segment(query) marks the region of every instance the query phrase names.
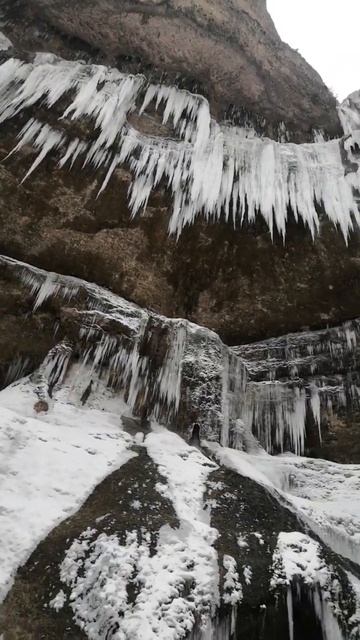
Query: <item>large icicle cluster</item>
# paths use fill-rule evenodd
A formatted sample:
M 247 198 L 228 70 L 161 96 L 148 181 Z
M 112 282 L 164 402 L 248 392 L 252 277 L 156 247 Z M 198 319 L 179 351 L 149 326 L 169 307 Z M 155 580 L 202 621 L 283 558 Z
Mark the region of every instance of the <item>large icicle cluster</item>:
M 132 171 L 133 181 L 130 192 L 130 208 L 134 215 L 145 208 L 152 190 L 162 184 L 169 190 L 173 199 L 173 209 L 169 225 L 170 233 L 178 234 L 200 214 L 208 221 L 217 221 L 222 217 L 239 227 L 246 220 L 253 222 L 260 213 L 273 234 L 275 228 L 284 238 L 289 211 L 309 228 L 313 236 L 320 227 L 319 207 L 323 207 L 328 217 L 341 230 L 346 240 L 355 223 L 360 223 L 356 194 L 360 186 L 359 171 L 346 172 L 343 162 L 344 153 L 355 167 L 359 164 L 350 139 L 345 148 L 342 140 L 301 145 L 278 143 L 271 140 L 255 138 L 253 131 L 234 127 L 221 126 L 210 117 L 209 104 L 203 97 L 162 85 L 148 85 L 144 77 L 124 74 L 115 69 L 64 60 L 50 54 L 38 54 L 31 63 L 11 57 L 0 66 L 0 123 L 28 111 L 29 119 L 19 133 L 19 140 L 13 151 L 18 151 L 26 145 L 31 145 L 37 156 L 24 178 L 28 178 L 50 152 L 59 152 L 59 166 L 90 165 L 106 174 L 99 191 L 104 191 L 117 167 L 126 163 Z M 140 132 L 129 123 L 129 115 L 135 111 L 140 118 L 149 108 L 161 111 L 163 121 L 173 128 L 174 138 L 151 137 Z M 56 126 L 37 120 L 39 107 L 56 113 L 58 120 Z M 85 125 L 73 136 L 63 122 Z M 36 106 L 36 116 L 31 110 Z
M 238 413 L 240 418 L 253 432 L 268 452 L 290 450 L 300 455 L 304 452 L 306 437 L 306 427 L 312 424 L 312 431 L 318 434 L 318 443 L 322 441 L 322 428 L 335 412 L 345 413 L 347 409 L 358 409 L 360 401 L 360 381 L 358 372 L 360 359 L 360 320 L 354 320 L 339 327 L 311 332 L 305 332 L 234 348 L 234 353 L 246 362 L 248 377 L 246 389 Z
M 256 449 L 256 438 L 268 453 L 289 451 L 302 455 L 305 451 L 308 426 L 321 444 L 323 428 L 334 413 L 358 408 L 360 401 L 360 382 L 358 372 L 360 338 L 360 321 L 356 320 L 337 328 L 286 336 L 251 345 L 228 348 L 214 332 L 183 320 L 172 320 L 142 309 L 97 286 L 78 279 L 47 272 L 6 257 L 0 257 L 0 264 L 28 288 L 34 300 L 35 311 L 49 299 L 63 300 L 63 319 L 73 327 L 48 355 L 36 375 L 39 399 L 49 403 L 53 387 L 60 384 L 75 353 L 80 359 L 85 387 L 99 380 L 122 392 L 132 411 L 144 418 L 153 418 L 162 424 L 175 426 L 189 439 L 197 424 L 202 438 L 220 441 L 222 445 L 252 451 Z M 22 371 L 24 362 L 17 360 L 10 366 L 8 378 L 13 380 L 17 371 Z M 80 309 L 74 312 L 78 302 Z
M 75 351 L 80 359 L 82 376 L 85 387 L 99 380 L 122 392 L 128 405 L 135 414 L 145 418 L 153 418 L 163 424 L 182 424 L 182 431 L 190 438 L 194 425 L 198 424 L 203 436 L 219 439 L 222 428 L 227 432 L 234 417 L 231 399 L 243 384 L 246 376 L 244 363 L 230 352 L 215 333 L 186 321 L 169 319 L 145 310 L 97 286 L 78 279 L 47 272 L 0 255 L 0 264 L 27 287 L 34 300 L 34 312 L 49 299 L 62 300 L 64 319 L 71 323 L 71 333 L 51 351 L 35 375 L 39 398 L 50 404 L 53 387 L 61 383 Z M 232 385 L 230 397 L 226 390 L 230 380 Z M 81 310 L 73 312 L 78 299 Z M 10 372 L 16 371 L 13 365 Z

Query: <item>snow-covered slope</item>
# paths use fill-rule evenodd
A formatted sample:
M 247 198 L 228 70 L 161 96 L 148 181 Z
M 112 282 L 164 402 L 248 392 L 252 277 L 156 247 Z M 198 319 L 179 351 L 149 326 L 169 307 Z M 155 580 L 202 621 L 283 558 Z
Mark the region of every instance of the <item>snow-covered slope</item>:
M 23 563 L 38 544 L 58 523 L 75 512 L 99 482 L 135 454 L 129 449 L 133 439 L 119 428 L 121 414 L 114 412 L 119 409 L 125 410 L 121 403 L 103 402 L 103 406 L 84 407 L 67 402 L 67 391 L 71 391 L 71 381 L 53 400 L 50 414 L 37 414 L 33 407 L 36 401 L 34 385 L 26 379 L 0 392 L 0 527 L 1 537 L 0 560 L 0 595 L 3 599 L 13 580 L 17 567 Z
M 52 640 L 64 626 L 78 627 L 88 640 L 179 640 L 183 638 L 218 640 L 242 639 L 242 623 L 248 625 L 254 609 L 273 619 L 272 635 L 286 618 L 286 633 L 291 640 L 313 615 L 324 640 L 359 639 L 357 582 L 360 578 L 360 467 L 311 459 L 290 454 L 268 455 L 257 440 L 257 426 L 250 420 L 243 422 L 250 375 L 267 375 L 266 359 L 260 359 L 269 348 L 277 351 L 269 369 L 281 361 L 283 342 L 259 345 L 252 348 L 228 349 L 213 332 L 183 321 L 162 318 L 89 283 L 45 272 L 7 258 L 1 258 L 8 277 L 20 282 L 34 299 L 34 314 L 56 305 L 54 346 L 31 376 L 15 382 L 0 392 L 1 484 L 0 488 L 1 594 L 6 597 L 0 612 L 0 629 L 7 640 L 15 616 L 38 631 L 42 624 Z M 356 353 L 357 337 L 347 326 L 334 334 L 339 343 L 336 353 L 339 361 Z M 329 339 L 314 353 L 326 370 Z M 294 335 L 287 338 L 300 367 L 301 344 Z M 282 449 L 294 443 L 290 431 L 282 441 Z M 269 425 L 270 451 L 277 441 Z M 21 609 L 24 587 L 29 595 Z M 11 367 L 13 376 L 22 368 Z

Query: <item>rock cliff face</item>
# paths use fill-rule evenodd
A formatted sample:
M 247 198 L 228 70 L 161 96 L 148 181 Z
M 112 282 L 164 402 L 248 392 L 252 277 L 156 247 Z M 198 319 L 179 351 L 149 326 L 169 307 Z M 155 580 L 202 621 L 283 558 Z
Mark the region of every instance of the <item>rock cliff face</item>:
M 263 0 L 153 0 L 130 2 L 118 0 L 1 0 L 3 34 L 0 38 L 0 470 L 0 640 L 324 640 L 360 640 L 360 417 L 360 307 L 358 291 L 360 260 L 360 94 L 352 94 L 336 113 L 336 103 L 314 70 L 295 52 L 280 41 Z
M 2 65 L 3 81 L 10 90 L 1 110 L 6 123 L 0 130 L 0 146 L 5 161 L 1 167 L 0 245 L 3 252 L 45 268 L 93 280 L 134 301 L 170 316 L 181 316 L 214 329 L 229 343 L 245 342 L 310 327 L 321 327 L 324 323 L 335 324 L 360 315 L 358 297 L 348 293 L 358 280 L 358 235 L 350 219 L 357 208 L 351 181 L 358 181 L 359 156 L 356 151 L 356 135 L 344 140 L 308 145 L 278 144 L 255 137 L 254 129 L 220 125 L 210 118 L 208 102 L 196 95 L 174 89 L 172 94 L 164 85 L 147 85 L 143 75 L 124 75 L 115 95 L 121 114 L 100 112 L 90 84 L 97 78 L 104 106 L 109 91 L 114 91 L 110 69 L 107 84 L 101 85 L 104 67 L 38 57 L 35 65 L 20 53 L 16 59 L 19 73 L 17 87 L 6 74 L 12 59 Z M 43 147 L 30 179 L 23 183 L 30 167 L 31 147 L 35 149 Z M 64 149 L 60 165 L 76 166 L 71 173 L 54 165 L 54 148 Z M 15 136 L 20 134 L 27 118 L 30 127 L 13 155 Z M 159 91 L 160 99 L 144 111 L 136 101 L 150 101 L 153 92 Z M 194 125 L 198 138 L 193 148 L 180 138 L 191 134 Z M 80 92 L 84 79 L 88 77 L 89 103 L 87 107 Z M 153 160 L 161 173 L 154 173 L 152 163 L 141 163 L 155 145 Z M 46 97 L 53 90 L 60 92 L 57 99 L 46 107 Z M 97 117 L 103 131 L 93 144 Z M 133 83 L 134 96 L 126 96 L 126 82 Z M 71 103 L 71 90 L 75 90 L 75 72 L 78 98 Z M 21 73 L 27 74 L 26 91 L 22 85 Z M 161 90 L 168 103 L 163 113 Z M 321 226 L 321 233 L 314 242 L 312 236 Z M 342 229 L 347 245 L 333 223 Z M 188 112 L 181 114 L 183 100 Z
M 21 16 L 29 5 L 36 16 L 62 33 L 75 37 L 102 52 L 107 60 L 113 63 L 117 60 L 139 70 L 173 80 L 183 78 L 183 82 L 192 89 L 196 87 L 209 98 L 214 115 L 218 117 L 245 109 L 269 121 L 275 128 L 281 121 L 301 139 L 307 137 L 312 129 L 324 128 L 332 135 L 339 131 L 335 100 L 316 73 L 301 56 L 281 41 L 266 8 L 266 0 L 195 0 L 143 1 L 107 0 L 103 2 L 81 0 L 75 4 L 69 0 L 31 0 L 17 3 L 14 16 Z M 43 47 L 40 36 L 36 45 Z

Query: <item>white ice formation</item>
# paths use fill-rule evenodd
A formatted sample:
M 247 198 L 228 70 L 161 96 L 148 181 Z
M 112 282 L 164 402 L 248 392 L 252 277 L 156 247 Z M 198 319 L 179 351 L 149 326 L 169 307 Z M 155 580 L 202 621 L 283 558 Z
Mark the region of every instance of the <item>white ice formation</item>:
M 294 640 L 293 591 L 300 601 L 301 589 L 305 587 L 307 595 L 313 600 L 314 611 L 321 625 L 324 640 L 346 640 L 334 612 L 338 604 L 335 599 L 335 595 L 338 588 L 337 580 L 332 577 L 333 569 L 327 565 L 321 555 L 320 545 L 307 535 L 296 532 L 281 532 L 278 538 L 278 544 L 274 554 L 273 563 L 273 570 L 272 587 L 276 588 L 280 585 L 287 585 L 287 602 L 290 640 Z
M 77 347 L 84 370 L 84 388 L 99 377 L 124 393 L 125 399 L 131 410 L 140 415 L 146 405 L 146 416 L 166 425 L 175 425 L 190 439 L 195 424 L 199 425 L 201 437 L 221 442 L 223 446 L 229 446 L 252 453 L 259 448 L 258 442 L 270 453 L 291 451 L 298 455 L 304 454 L 309 425 L 319 444 L 322 438 L 322 426 L 332 420 L 332 414 L 360 407 L 360 385 L 356 370 L 359 359 L 360 321 L 356 320 L 333 329 L 292 335 L 247 346 L 228 348 L 214 332 L 184 320 L 172 320 L 145 310 L 97 286 L 75 278 L 46 272 L 2 255 L 0 264 L 22 282 L 33 295 L 35 311 L 50 298 L 57 297 L 72 307 L 80 293 L 86 300 L 85 308 L 72 316 L 78 336 Z M 65 339 L 50 352 L 36 375 L 39 398 L 49 401 L 53 387 L 60 384 L 72 359 L 73 345 Z M 23 371 L 27 364 L 17 360 L 9 366 L 8 379 L 13 380 L 17 370 Z M 193 420 L 184 425 L 184 412 L 194 414 Z M 162 355 L 159 360 L 159 343 Z
M 357 153 L 358 123 L 351 105 L 344 105 L 340 113 L 347 135 L 345 139 L 298 145 L 257 138 L 252 130 L 220 125 L 211 117 L 208 101 L 201 96 L 171 87 L 148 84 L 144 76 L 124 74 L 115 69 L 64 60 L 51 54 L 38 54 L 31 63 L 11 57 L 0 65 L 0 123 L 19 115 L 28 115 L 28 120 L 18 133 L 19 140 L 12 153 L 30 145 L 37 155 L 24 178 L 28 178 L 50 152 L 58 152 L 58 167 L 90 165 L 102 175 L 99 194 L 106 188 L 117 167 L 125 165 L 130 169 L 133 179 L 129 195 L 130 208 L 134 216 L 146 208 L 151 192 L 159 186 L 165 187 L 173 198 L 173 207 L 168 230 L 179 236 L 183 228 L 201 216 L 210 223 L 225 219 L 237 227 L 248 221 L 253 222 L 261 214 L 273 236 L 275 229 L 284 239 L 289 212 L 306 226 L 314 236 L 320 228 L 321 209 L 347 239 L 355 224 L 359 226 L 358 193 L 360 188 L 359 157 Z M 158 112 L 169 131 L 169 138 L 146 135 L 131 124 L 132 113 L 141 121 L 147 112 Z M 35 106 L 52 113 L 57 119 L 53 125 L 36 118 L 32 111 Z

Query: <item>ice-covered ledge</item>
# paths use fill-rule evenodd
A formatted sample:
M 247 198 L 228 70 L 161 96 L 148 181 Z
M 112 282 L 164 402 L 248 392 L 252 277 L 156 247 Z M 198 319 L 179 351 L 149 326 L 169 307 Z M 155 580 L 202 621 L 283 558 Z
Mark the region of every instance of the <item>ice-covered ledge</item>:
M 12 153 L 30 145 L 37 156 L 23 179 L 27 179 L 49 153 L 57 152 L 59 159 L 58 168 L 89 165 L 104 177 L 99 194 L 107 187 L 113 173 L 124 164 L 130 167 L 133 177 L 129 195 L 129 205 L 133 215 L 145 210 L 151 192 L 161 184 L 171 193 L 173 206 L 168 232 L 178 235 L 200 215 L 211 223 L 223 218 L 237 227 L 262 215 L 272 235 L 276 231 L 285 239 L 287 222 L 290 212 L 309 229 L 313 238 L 319 229 L 322 212 L 339 228 L 346 240 L 353 229 L 359 225 L 358 196 L 360 188 L 358 131 L 348 132 L 356 121 L 351 104 L 342 106 L 340 114 L 347 136 L 343 139 L 299 145 L 258 138 L 253 130 L 221 125 L 211 118 L 208 101 L 201 96 L 171 87 L 149 84 L 144 76 L 124 74 L 113 68 L 64 60 L 51 54 L 37 54 L 32 62 L 25 62 L 17 58 L 8 58 L 0 67 L 0 122 L 4 123 L 12 117 L 29 115 L 26 124 L 19 128 L 18 141 Z M 134 113 L 139 119 L 149 110 L 160 112 L 163 123 L 171 127 L 171 138 L 146 135 L 130 124 L 129 117 Z
M 82 375 L 84 387 L 90 392 L 97 379 L 122 393 L 135 416 L 155 420 L 178 431 L 189 441 L 196 432 L 199 436 L 239 450 L 246 449 L 254 435 L 268 453 L 290 451 L 302 456 L 309 447 L 309 441 L 320 450 L 330 422 L 339 413 L 358 412 L 360 404 L 360 321 L 356 320 L 331 329 L 301 333 L 239 347 L 227 347 L 215 332 L 182 319 L 170 319 L 140 307 L 98 286 L 76 278 L 49 272 L 1 255 L 0 266 L 7 278 L 22 283 L 32 298 L 34 314 L 53 304 L 57 310 L 53 318 L 56 337 L 37 374 L 40 401 L 50 405 L 53 389 L 59 386 L 72 362 L 80 360 L 84 368 Z M 6 380 L 7 385 L 24 373 L 21 361 L 17 359 L 10 365 Z

